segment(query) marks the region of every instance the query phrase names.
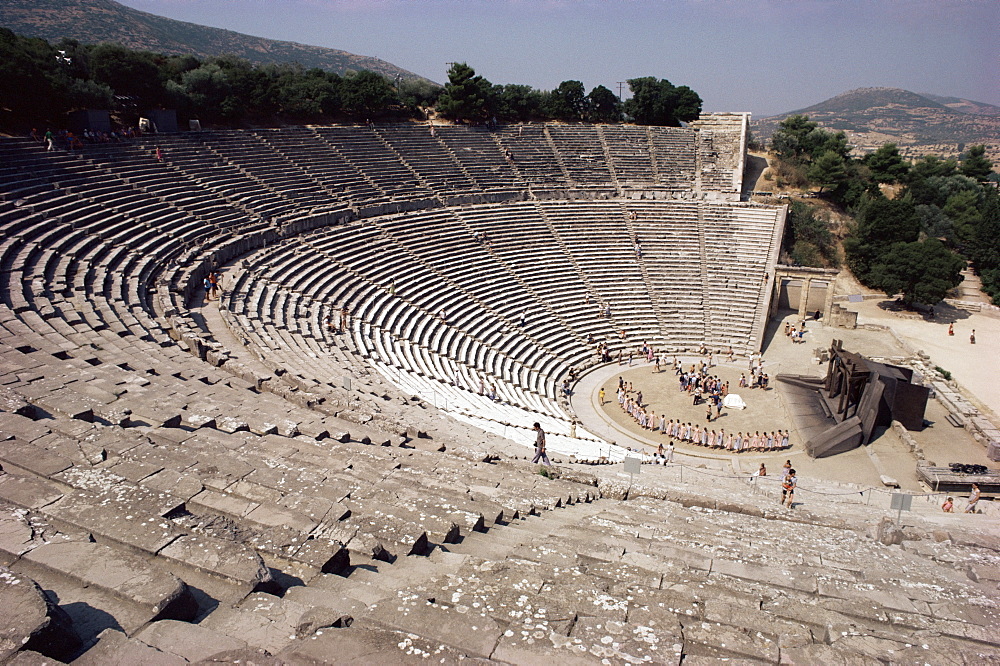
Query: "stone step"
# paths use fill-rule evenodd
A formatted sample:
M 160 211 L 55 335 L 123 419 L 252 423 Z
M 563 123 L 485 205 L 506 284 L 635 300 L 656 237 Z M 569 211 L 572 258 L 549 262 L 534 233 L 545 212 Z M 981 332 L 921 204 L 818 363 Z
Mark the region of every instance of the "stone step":
M 178 656 L 189 662 L 196 662 L 209 659 L 218 654 L 246 650 L 248 645 L 243 639 L 215 631 L 201 625 L 167 619 L 151 623 L 134 635 L 134 639 L 162 652 Z
M 95 644 L 72 663 L 87 666 L 123 666 L 127 664 L 141 664 L 153 666 L 181 666 L 188 663 L 184 658 L 171 652 L 165 652 L 137 638 L 127 636 L 121 631 L 112 628 L 108 628 L 101 632 Z
M 164 619 L 190 620 L 194 618 L 197 605 L 185 583 L 171 574 L 153 568 L 145 559 L 97 543 L 65 541 L 57 543 L 46 543 L 24 554 L 15 566 L 28 572 L 42 569 L 75 581 L 85 588 L 98 589 L 116 596 L 145 610 L 149 620 Z
M 35 581 L 6 567 L 0 567 L 0 661 L 6 663 L 15 658 L 19 651 L 36 651 L 68 662 L 80 645 L 80 640 L 68 615 L 53 602 Z

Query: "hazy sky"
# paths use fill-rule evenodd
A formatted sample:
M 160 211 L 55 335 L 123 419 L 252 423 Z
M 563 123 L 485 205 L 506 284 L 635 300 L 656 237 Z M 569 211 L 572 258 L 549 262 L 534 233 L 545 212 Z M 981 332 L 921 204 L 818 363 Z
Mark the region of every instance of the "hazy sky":
M 380 58 L 438 82 L 445 82 L 448 61 L 465 61 L 493 83 L 518 83 L 549 90 L 565 80 L 581 80 L 588 90 L 601 84 L 617 92 L 619 80 L 650 75 L 696 89 L 708 111 L 751 111 L 757 117 L 802 108 L 856 87 L 884 86 L 1000 104 L 1000 0 L 318 0 L 118 0 L 134 8 L 172 18 L 273 38 L 330 47 Z

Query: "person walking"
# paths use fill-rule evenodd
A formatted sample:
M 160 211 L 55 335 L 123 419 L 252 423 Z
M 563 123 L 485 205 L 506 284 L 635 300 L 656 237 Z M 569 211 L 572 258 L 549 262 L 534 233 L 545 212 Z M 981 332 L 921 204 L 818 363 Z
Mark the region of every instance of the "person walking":
M 599 395 L 600 405 L 604 407 L 605 401 L 605 388 L 601 387 L 598 394 Z
M 536 431 L 535 451 L 535 455 L 532 461 L 532 465 L 540 461 L 546 466 L 552 466 L 546 453 L 545 438 L 546 440 L 545 433 L 539 422 L 535 422 L 532 428 Z
M 783 478 L 782 481 L 782 493 L 781 504 L 785 505 L 787 499 L 787 507 L 792 509 L 794 494 L 797 484 L 796 470 L 792 467 Z
M 973 483 L 967 508 L 966 507 L 965 513 L 975 513 L 978 502 L 980 500 L 981 492 L 977 483 Z
M 673 463 L 675 448 L 674 441 L 670 440 L 666 448 L 665 459 L 665 463 L 669 464 Z

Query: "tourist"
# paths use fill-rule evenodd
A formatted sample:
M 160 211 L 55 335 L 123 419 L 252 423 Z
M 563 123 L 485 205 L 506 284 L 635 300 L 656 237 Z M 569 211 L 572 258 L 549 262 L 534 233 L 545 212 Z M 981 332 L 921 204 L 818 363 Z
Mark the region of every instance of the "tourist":
M 941 507 L 943 512 L 952 513 L 954 509 L 954 502 L 952 497 L 948 497 Z
M 214 271 L 210 271 L 208 275 L 208 279 L 211 285 L 210 292 L 210 299 L 218 299 L 218 290 L 219 278 L 218 274 Z
M 948 335 L 950 336 L 954 336 L 954 328 L 953 323 L 949 323 L 948 331 Z
M 340 327 L 340 334 L 346 333 L 349 325 L 349 312 L 347 306 L 343 305 L 339 313 Z
M 599 391 L 599 395 L 600 405 L 604 407 L 605 401 L 605 390 L 602 386 Z
M 546 466 L 552 466 L 546 453 L 545 439 L 545 433 L 539 422 L 535 422 L 532 428 L 536 431 L 535 451 L 535 455 L 532 460 L 532 464 L 536 464 L 540 461 Z
M 675 447 L 674 442 L 671 438 L 666 448 L 665 462 L 669 464 L 673 463 Z
M 975 332 L 975 328 L 971 331 L 970 338 L 970 344 L 976 344 Z
M 978 502 L 980 500 L 981 492 L 977 483 L 973 483 L 967 507 L 964 513 L 975 513 Z
M 765 463 L 761 463 L 760 467 L 756 474 L 758 477 L 767 476 L 767 472 L 766 468 Z
M 782 495 L 781 504 L 785 505 L 787 497 L 787 507 L 792 509 L 794 494 L 797 484 L 796 469 L 790 468 L 782 480 Z

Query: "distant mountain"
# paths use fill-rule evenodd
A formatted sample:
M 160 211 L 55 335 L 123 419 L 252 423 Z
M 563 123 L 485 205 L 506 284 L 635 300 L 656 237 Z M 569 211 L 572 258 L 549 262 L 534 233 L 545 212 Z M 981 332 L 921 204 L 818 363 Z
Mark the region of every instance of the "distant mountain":
M 166 18 L 130 8 L 112 0 L 0 0 L 0 25 L 20 34 L 56 42 L 63 38 L 72 38 L 84 43 L 115 42 L 133 49 L 169 54 L 190 54 L 200 57 L 233 54 L 257 63 L 279 63 L 298 62 L 308 68 L 316 67 L 341 74 L 361 70 L 371 70 L 393 78 L 424 79 L 387 61 L 334 49 L 268 39 Z
M 809 107 L 791 112 L 787 115 L 798 114 L 862 114 L 876 108 L 934 109 L 939 110 L 946 107 L 928 98 L 906 90 L 894 88 L 859 88 L 841 94 Z
M 946 97 L 934 95 L 926 93 L 920 93 L 922 96 L 939 103 L 958 112 L 980 115 L 1000 115 L 1000 106 L 954 97 Z
M 927 96 L 896 88 L 861 88 L 846 92 L 809 107 L 753 121 L 752 130 L 755 136 L 764 139 L 770 138 L 780 122 L 791 115 L 805 114 L 826 129 L 844 131 L 859 152 L 868 152 L 887 142 L 896 142 L 903 153 L 912 156 L 931 154 L 956 157 L 966 145 L 987 144 L 987 154 L 996 164 L 1000 164 L 1000 108 L 957 98 Z

